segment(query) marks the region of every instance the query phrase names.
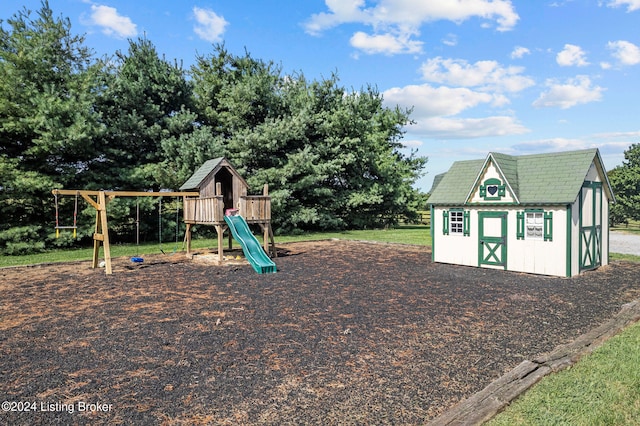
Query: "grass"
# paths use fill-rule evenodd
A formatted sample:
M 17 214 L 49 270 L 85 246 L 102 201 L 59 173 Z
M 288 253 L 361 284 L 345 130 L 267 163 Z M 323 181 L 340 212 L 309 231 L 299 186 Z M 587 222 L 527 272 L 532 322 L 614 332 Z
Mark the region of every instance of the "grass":
M 350 240 L 362 240 L 423 245 L 431 246 L 431 238 L 428 226 L 412 225 L 399 226 L 401 227 L 382 230 L 361 230 L 334 232 L 327 232 L 307 233 L 296 235 L 275 236 L 276 244 L 290 242 L 319 240 L 335 238 Z M 87 248 L 64 250 L 53 250 L 37 254 L 21 256 L 0 256 L 0 267 L 28 265 L 34 264 L 79 261 L 92 259 L 93 247 Z M 148 254 L 161 254 L 161 249 L 158 243 L 149 243 L 138 246 L 133 244 L 127 245 L 111 244 L 111 257 L 129 257 Z M 217 248 L 217 239 L 192 239 L 192 250 L 210 248 Z M 172 253 L 176 248 L 175 243 L 164 243 L 162 249 L 166 253 Z M 181 242 L 177 247 L 177 251 L 183 251 Z M 261 235 L 257 235 L 258 240 L 262 241 Z
M 606 342 L 598 349 L 571 368 L 547 377 L 517 400 L 503 412 L 486 424 L 490 426 L 520 425 L 637 425 L 640 417 L 640 323 L 636 323 Z
M 636 221 L 630 220 L 627 225 L 622 224 L 618 224 L 610 228 L 611 230 L 616 231 L 633 234 L 640 235 L 640 221 Z

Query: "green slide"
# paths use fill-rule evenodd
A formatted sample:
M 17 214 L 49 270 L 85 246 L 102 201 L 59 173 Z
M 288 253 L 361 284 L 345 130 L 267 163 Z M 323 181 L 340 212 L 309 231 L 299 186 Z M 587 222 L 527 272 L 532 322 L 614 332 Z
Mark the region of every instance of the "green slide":
M 267 273 L 276 273 L 276 265 L 265 252 L 259 242 L 252 233 L 249 228 L 247 223 L 241 215 L 229 216 L 224 215 L 224 218 L 233 236 L 240 244 L 246 257 L 256 272 L 260 274 Z

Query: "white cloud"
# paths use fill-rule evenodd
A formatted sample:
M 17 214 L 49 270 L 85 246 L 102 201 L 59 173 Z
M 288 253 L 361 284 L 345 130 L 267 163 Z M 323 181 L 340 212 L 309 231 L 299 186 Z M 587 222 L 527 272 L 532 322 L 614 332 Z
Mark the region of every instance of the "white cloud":
M 565 44 L 564 49 L 556 55 L 556 59 L 557 63 L 561 66 L 585 66 L 589 64 L 586 59 L 586 53 L 578 46 L 570 44 Z
M 612 7 L 627 6 L 627 11 L 630 12 L 640 9 L 640 0 L 610 0 L 608 4 L 609 7 Z
M 504 67 L 495 61 L 479 61 L 473 64 L 461 59 L 444 59 L 440 57 L 436 57 L 422 64 L 421 69 L 423 79 L 430 82 L 467 87 L 476 87 L 483 90 L 518 92 L 534 85 L 534 79 L 523 75 L 524 68 L 514 66 Z
M 411 45 L 412 49 L 402 49 L 400 53 L 414 53 L 414 48 L 422 45 L 410 38 L 419 35 L 420 26 L 425 23 L 441 20 L 447 20 L 459 23 L 471 18 L 480 18 L 486 21 L 495 21 L 498 31 L 504 31 L 511 30 L 516 24 L 519 18 L 510 0 L 443 0 L 435 1 L 413 0 L 379 0 L 368 8 L 365 0 L 324 0 L 329 12 L 314 13 L 304 25 L 308 34 L 318 35 L 326 30 L 345 23 L 354 23 L 366 25 L 373 28 L 375 34 L 365 37 L 363 32 L 358 33 L 357 40 L 368 41 L 364 45 L 369 48 L 372 40 L 382 40 L 382 37 L 388 36 L 397 40 L 402 40 L 404 45 Z M 395 54 L 397 47 L 393 42 L 386 51 L 374 48 L 375 52 Z
M 513 150 L 521 154 L 525 154 L 547 152 L 553 152 L 584 149 L 593 148 L 592 144 L 580 139 L 554 138 L 550 138 L 548 139 L 535 140 L 512 145 Z
M 397 37 L 390 34 L 374 35 L 369 35 L 363 32 L 356 32 L 352 37 L 350 41 L 352 46 L 363 51 L 368 54 L 374 54 L 381 53 L 386 54 L 413 53 L 417 53 L 421 52 L 423 43 L 418 41 L 413 41 L 406 38 Z
M 519 59 L 530 53 L 530 51 L 528 48 L 520 46 L 516 46 L 510 55 L 512 59 Z
M 413 114 L 420 118 L 455 115 L 469 108 L 475 107 L 480 104 L 493 102 L 494 97 L 488 93 L 476 92 L 466 88 L 433 87 L 428 84 L 421 85 L 411 85 L 400 88 L 395 88 L 389 89 L 383 92 L 383 97 L 386 103 L 394 105 L 399 105 L 408 108 L 413 108 Z
M 575 139 L 561 138 L 553 138 L 530 141 L 516 144 L 511 147 L 515 155 L 549 152 L 554 152 L 585 149 L 598 148 L 602 155 L 620 155 L 630 145 L 640 132 L 630 132 L 626 134 L 622 133 L 618 134 L 594 134 Z M 612 167 L 613 163 L 606 166 Z
M 419 140 L 413 139 L 411 140 L 402 140 L 400 141 L 404 148 L 418 148 L 422 146 L 423 144 L 423 142 Z
M 474 107 L 484 104 L 497 104 L 502 101 L 503 97 L 475 91 L 467 88 L 434 87 L 428 84 L 421 85 L 411 85 L 400 88 L 393 88 L 383 92 L 383 97 L 387 105 L 398 105 L 405 108 L 413 108 L 412 119 L 417 123 L 411 126 L 411 133 L 431 137 L 454 139 L 459 138 L 470 138 L 524 133 L 529 131 L 512 117 L 504 116 L 497 116 L 481 118 L 459 118 L 454 116 Z
M 222 16 L 217 15 L 214 11 L 197 7 L 193 7 L 193 13 L 197 24 L 194 27 L 194 31 L 201 39 L 214 43 L 222 40 L 222 35 L 224 32 L 228 23 Z
M 619 40 L 620 41 L 610 42 L 606 45 L 608 49 L 612 50 L 612 55 L 620 64 L 625 65 L 635 65 L 640 63 L 640 48 L 636 45 L 627 41 Z
M 549 90 L 541 94 L 539 98 L 532 105 L 537 108 L 550 107 L 558 107 L 562 109 L 567 109 L 579 104 L 583 104 L 601 100 L 604 89 L 598 86 L 593 86 L 589 77 L 581 75 L 569 80 L 563 85 L 553 80 L 548 80 L 547 83 Z
M 129 17 L 119 15 L 116 8 L 95 4 L 91 6 L 91 23 L 96 25 L 102 27 L 102 32 L 110 36 L 114 36 L 120 38 L 132 37 L 137 35 L 137 26 L 133 23 Z
M 425 120 L 417 123 L 416 128 L 412 127 L 411 133 L 420 133 L 431 138 L 446 139 L 465 139 L 502 136 L 521 134 L 528 133 L 530 130 L 518 122 L 515 118 L 508 116 L 494 116 L 482 118 L 458 118 L 436 117 Z
M 442 43 L 448 46 L 455 46 L 458 44 L 458 40 L 456 35 L 454 34 L 447 34 L 447 35 L 442 41 Z

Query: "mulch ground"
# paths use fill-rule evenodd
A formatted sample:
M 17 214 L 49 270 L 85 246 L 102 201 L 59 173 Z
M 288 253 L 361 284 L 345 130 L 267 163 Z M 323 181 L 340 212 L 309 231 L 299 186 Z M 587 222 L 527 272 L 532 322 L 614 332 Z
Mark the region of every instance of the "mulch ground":
M 137 266 L 121 258 L 114 263 L 114 274 L 109 276 L 85 263 L 0 269 L 0 400 L 15 402 L 9 407 L 20 411 L 0 411 L 1 424 L 274 424 L 423 424 L 481 389 L 525 359 L 531 359 L 573 339 L 611 318 L 624 304 L 640 297 L 639 265 L 621 262 L 572 278 L 557 278 L 432 263 L 427 248 L 338 241 L 279 245 L 278 273 L 258 276 L 248 264 L 217 266 L 185 259 L 182 255 L 156 256 Z

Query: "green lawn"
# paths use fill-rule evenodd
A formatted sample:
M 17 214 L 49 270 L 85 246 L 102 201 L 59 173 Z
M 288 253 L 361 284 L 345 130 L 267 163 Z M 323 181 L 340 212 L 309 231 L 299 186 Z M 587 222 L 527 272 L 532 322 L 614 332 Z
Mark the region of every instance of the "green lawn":
M 430 230 L 428 226 L 408 225 L 385 230 L 362 230 L 335 232 L 313 233 L 275 237 L 276 244 L 290 242 L 319 240 L 335 238 L 351 240 L 362 240 L 423 245 L 431 246 Z M 92 246 L 87 248 L 70 250 L 54 250 L 38 254 L 23 256 L 0 256 L 0 267 L 25 265 L 56 262 L 66 262 L 92 259 Z M 111 254 L 112 258 L 124 256 L 129 257 L 148 254 L 161 254 L 161 249 L 166 253 L 172 253 L 177 247 L 177 251 L 183 251 L 182 244 L 164 243 L 161 247 L 157 242 L 156 243 L 142 244 L 138 247 L 134 244 L 126 245 L 111 244 Z M 218 248 L 216 239 L 193 239 L 192 244 L 192 249 Z M 261 241 L 261 235 L 256 237 Z
M 640 221 L 628 221 L 630 222 L 626 225 L 622 224 L 618 224 L 612 227 L 611 226 L 611 230 L 639 235 L 640 235 Z
M 640 323 L 636 323 L 612 338 L 591 354 L 586 356 L 571 368 L 548 376 L 517 400 L 503 412 L 486 424 L 490 426 L 537 425 L 638 425 L 640 420 Z

